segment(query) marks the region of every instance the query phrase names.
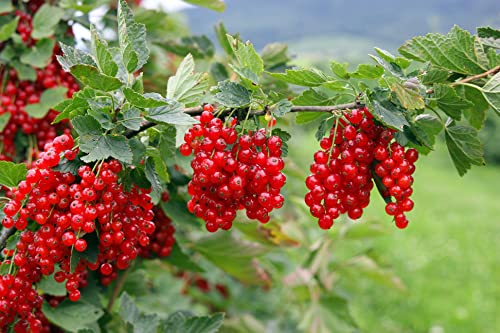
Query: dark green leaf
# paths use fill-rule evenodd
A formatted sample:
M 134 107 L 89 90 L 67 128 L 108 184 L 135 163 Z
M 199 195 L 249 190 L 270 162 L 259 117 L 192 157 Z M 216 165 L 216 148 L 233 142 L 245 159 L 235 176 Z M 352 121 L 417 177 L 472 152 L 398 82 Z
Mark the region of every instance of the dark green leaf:
M 8 113 L 1 114 L 0 117 L 0 132 L 4 132 L 3 131 L 8 123 L 10 119 L 11 115 L 11 114 L 7 112 Z
M 3 24 L 0 28 L 0 42 L 2 42 L 10 38 L 12 34 L 16 31 L 17 25 L 18 25 L 19 17 L 16 17 L 8 23 Z
M 324 310 L 333 313 L 337 317 L 346 323 L 353 327 L 358 327 L 356 321 L 352 315 L 349 308 L 349 302 L 344 298 L 342 298 L 336 295 L 328 294 L 323 294 L 320 298 L 320 303 Z
M 144 119 L 141 115 L 141 114 L 140 110 L 134 107 L 128 107 L 124 112 L 120 113 L 119 117 L 120 123 L 128 129 L 136 131 L 139 130 Z
M 446 142 L 451 157 L 460 176 L 463 176 L 472 165 L 484 165 L 484 162 L 482 149 L 482 145 L 477 135 L 478 135 L 477 131 L 472 127 L 457 125 L 459 126 L 449 126 L 445 127 L 445 134 Z
M 55 296 L 65 296 L 67 295 L 67 291 L 64 283 L 60 283 L 56 282 L 54 278 L 54 274 L 52 274 L 48 276 L 44 276 L 37 285 L 38 289 L 42 291 L 44 295 L 45 294 Z
M 477 28 L 477 32 L 479 37 L 481 38 L 481 42 L 486 45 L 497 49 L 500 49 L 500 30 L 496 29 L 494 29 L 488 26 L 489 27 L 481 27 Z
M 112 157 L 118 160 L 128 164 L 132 163 L 133 154 L 129 145 L 126 137 L 122 135 L 84 135 L 80 137 L 80 150 L 88 154 L 80 158 L 81 160 L 88 163 L 95 161 L 102 160 Z
M 485 121 L 486 117 L 486 112 L 490 106 L 486 100 L 483 95 L 479 90 L 469 86 L 462 85 L 455 88 L 458 94 L 465 100 L 471 103 L 470 107 L 468 109 L 464 110 L 463 114 L 468 121 L 470 125 L 477 129 L 481 129 Z
M 21 233 L 20 231 L 16 231 L 15 233 L 8 238 L 5 247 L 7 249 L 12 250 L 16 249 L 20 239 Z M 0 218 L 2 218 L 2 221 L 5 215 L 2 208 L 1 210 L 0 208 Z
M 137 166 L 138 165 L 139 165 L 143 158 L 146 152 L 146 148 L 144 144 L 136 137 L 132 137 L 134 138 L 129 139 L 129 145 L 130 145 L 133 156 L 133 160 L 132 164 Z
M 124 88 L 124 94 L 128 102 L 133 105 L 142 108 L 150 108 L 164 106 L 170 104 L 162 96 L 156 93 L 147 93 L 143 95 L 129 88 Z
M 219 62 L 216 62 L 211 65 L 210 69 L 210 73 L 213 78 L 216 82 L 227 80 L 229 78 L 229 74 L 226 68 L 223 64 Z
M 118 66 L 115 62 L 111 54 L 108 50 L 108 46 L 106 42 L 100 39 L 99 35 L 95 29 L 94 25 L 91 25 L 91 42 L 93 54 L 94 54 L 97 61 L 97 65 L 103 74 L 113 77 L 117 74 L 118 70 Z
M 470 108 L 472 105 L 469 101 L 462 99 L 453 88 L 448 85 L 442 84 L 434 84 L 434 94 L 438 107 L 442 110 L 449 116 L 456 120 L 460 120 L 463 110 Z
M 166 163 L 158 148 L 152 147 L 147 147 L 147 154 L 153 161 L 154 166 L 154 170 L 156 174 L 160 179 L 166 183 L 170 183 L 170 178 L 168 172 Z M 157 187 L 157 190 L 160 191 L 160 187 Z
M 165 203 L 162 201 L 161 205 L 166 214 L 170 216 L 173 221 L 177 221 L 180 223 L 185 223 L 194 226 L 199 226 L 201 225 L 200 221 L 192 214 L 188 211 L 187 207 L 187 201 L 183 199 L 183 198 L 176 194 L 171 193 L 171 199 Z
M 183 60 L 179 66 L 175 75 L 169 78 L 167 88 L 167 93 L 166 97 L 169 99 L 173 99 L 187 106 L 192 106 L 198 104 L 203 96 L 208 86 L 207 76 L 206 73 L 196 73 L 194 61 L 192 55 L 188 54 Z
M 146 177 L 151 184 L 153 191 L 154 194 L 159 197 L 163 191 L 163 187 L 160 180 L 158 175 L 155 169 L 156 165 L 155 161 L 150 157 L 146 159 L 145 164 L 145 173 Z
M 287 99 L 281 99 L 277 104 L 274 110 L 273 109 L 273 114 L 277 117 L 282 117 L 289 112 L 290 112 L 293 106 L 293 104 Z
M 425 134 L 419 133 L 421 134 L 421 138 L 427 145 L 432 147 L 434 144 L 436 135 L 440 133 L 443 129 L 443 125 L 441 121 L 437 116 L 429 114 L 422 114 L 415 117 L 414 125 L 421 130 Z
M 10 188 L 18 185 L 20 181 L 24 180 L 26 176 L 27 170 L 25 163 L 16 164 L 12 162 L 4 161 L 0 161 L 0 184 Z
M 185 2 L 198 6 L 201 6 L 219 12 L 223 12 L 225 9 L 225 2 L 222 0 L 185 0 Z
M 69 300 L 64 300 L 55 308 L 52 307 L 45 301 L 42 306 L 42 311 L 49 321 L 62 328 L 71 332 L 76 332 L 81 329 L 85 329 L 98 320 L 104 313 L 100 308 L 95 306 L 95 305 L 80 301 L 81 302 L 73 302 Z
M 227 80 L 219 83 L 217 87 L 219 91 L 214 96 L 215 101 L 222 105 L 226 107 L 233 108 L 237 108 L 244 107 L 249 105 L 251 101 L 251 97 L 250 92 L 244 87 L 238 83 Z
M 484 97 L 488 102 L 492 108 L 496 111 L 499 116 L 500 114 L 500 72 L 492 77 L 482 88 L 482 92 Z
M 119 0 L 118 7 L 118 38 L 124 65 L 129 73 L 132 73 L 141 68 L 146 63 L 149 56 L 149 49 L 146 40 L 146 29 L 144 24 L 140 24 L 135 22 L 133 15 L 125 0 Z
M 322 106 L 327 105 L 331 105 L 334 100 L 334 98 L 327 95 L 321 91 L 313 88 L 301 92 L 303 93 L 292 100 L 293 105 L 305 106 L 312 105 Z
M 64 10 L 58 7 L 49 5 L 50 4 L 43 4 L 40 8 L 35 14 L 33 18 L 33 29 L 31 37 L 35 39 L 40 39 L 52 36 L 54 34 L 56 26 L 64 15 Z
M 234 53 L 230 43 L 228 40 L 227 35 L 227 31 L 223 23 L 221 21 L 219 24 L 215 26 L 215 30 L 216 36 L 219 42 L 219 43 L 225 52 L 229 57 L 233 57 Z
M 450 75 L 450 71 L 437 68 L 433 68 L 425 72 L 425 74 L 421 76 L 421 83 L 425 85 L 431 85 L 435 83 L 442 83 L 446 81 Z
M 84 84 L 92 88 L 106 92 L 115 90 L 119 88 L 123 85 L 119 79 L 100 73 L 96 67 L 88 65 L 81 64 L 77 64 L 70 68 L 70 72 L 80 81 Z
M 24 80 L 35 81 L 37 77 L 36 71 L 32 66 L 25 64 L 22 63 L 18 61 L 12 61 L 11 63 L 12 67 L 16 70 L 18 77 L 20 80 Z
M 319 141 L 325 136 L 326 132 L 330 127 L 329 125 L 328 127 L 328 122 L 326 121 L 321 121 L 319 126 L 315 134 L 315 138 Z
M 25 64 L 28 65 L 40 68 L 46 67 L 51 60 L 52 56 L 53 49 L 55 42 L 53 39 L 44 38 L 39 40 L 35 45 L 29 49 L 29 52 L 23 53 L 20 58 L 20 61 Z
M 84 64 L 92 66 L 97 68 L 97 65 L 91 55 L 81 50 L 75 48 L 71 46 L 60 43 L 61 50 L 63 51 L 63 56 L 56 56 L 59 62 L 64 70 L 64 71 L 69 72 L 71 67 L 80 64 Z
M 388 101 L 384 101 L 380 102 L 376 100 L 371 100 L 372 107 L 374 114 L 375 118 L 387 126 L 397 130 L 402 130 L 404 125 L 409 126 L 409 124 L 405 117 L 404 113 L 392 103 Z
M 167 319 L 163 321 L 161 330 L 162 332 L 177 333 L 215 333 L 219 331 L 224 319 L 224 314 L 218 313 L 208 316 L 195 316 L 182 311 L 178 311 L 170 315 Z
M 177 241 L 172 247 L 172 250 L 170 254 L 166 259 L 166 261 L 184 271 L 198 272 L 201 273 L 206 271 L 190 259 L 192 258 L 185 254 L 179 246 Z
M 158 45 L 169 52 L 176 54 L 176 55 L 184 57 L 190 54 L 196 59 L 199 58 L 210 58 L 214 56 L 215 51 L 214 46 L 211 41 L 207 36 L 204 35 L 200 36 L 189 36 L 183 37 L 177 41 L 170 40 Z
M 171 166 L 175 163 L 176 147 L 176 127 L 169 125 L 165 125 L 161 127 L 160 141 L 159 141 L 158 147 L 161 157 L 167 166 Z
M 292 137 L 290 133 L 286 132 L 286 131 L 279 128 L 273 128 L 272 134 L 277 136 L 281 138 L 282 140 L 282 149 L 283 157 L 286 157 L 288 154 L 288 142 L 291 138 Z
M 81 260 L 85 260 L 90 263 L 96 263 L 98 258 L 99 250 L 98 248 L 99 244 L 99 239 L 96 232 L 84 235 L 83 238 L 87 243 L 87 247 L 85 251 L 81 252 L 78 251 L 74 248 L 72 249 L 70 263 L 70 268 L 71 272 L 74 272 L 78 264 Z
M 29 104 L 25 106 L 25 110 L 31 117 L 39 119 L 44 118 L 51 109 L 55 106 L 61 102 L 66 99 L 67 88 L 63 87 L 57 87 L 45 90 L 44 90 L 40 97 L 40 102 L 36 104 Z
M 301 86 L 314 87 L 319 86 L 328 81 L 328 78 L 321 72 L 315 69 L 301 69 L 297 70 L 286 70 L 286 73 L 267 73 L 275 78 L 288 83 L 297 85 Z
M 102 134 L 102 129 L 98 121 L 93 117 L 89 115 L 83 116 L 78 116 L 73 119 L 72 124 L 75 130 L 80 136 L 89 135 L 93 135 L 98 136 Z
M 146 113 L 146 118 L 153 121 L 166 124 L 181 125 L 190 125 L 198 123 L 194 118 L 183 112 L 182 108 L 180 104 L 176 102 L 170 101 L 169 105 L 153 108 L 148 109 Z

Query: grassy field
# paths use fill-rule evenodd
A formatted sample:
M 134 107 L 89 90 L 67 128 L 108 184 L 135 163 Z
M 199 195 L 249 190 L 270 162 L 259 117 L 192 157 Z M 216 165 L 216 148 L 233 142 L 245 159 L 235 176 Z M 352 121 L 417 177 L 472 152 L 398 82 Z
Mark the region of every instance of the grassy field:
M 481 333 L 500 332 L 500 241 L 500 169 L 496 167 L 476 167 L 461 179 L 451 163 L 444 146 L 439 146 L 432 155 L 422 157 L 417 163 L 414 190 L 415 209 L 409 216 L 411 223 L 405 231 L 395 229 L 390 235 L 379 239 L 375 246 L 378 253 L 384 257 L 408 287 L 408 292 L 404 293 L 390 290 L 371 284 L 360 285 L 358 296 L 353 302 L 352 311 L 360 323 L 363 332 L 376 333 L 380 332 L 409 333 Z M 387 222 L 382 200 L 372 196 L 372 202 L 364 216 L 379 217 Z M 305 165 L 311 160 L 312 150 L 318 148 L 317 144 L 306 149 L 292 149 L 293 159 Z M 311 137 L 297 142 L 312 142 Z

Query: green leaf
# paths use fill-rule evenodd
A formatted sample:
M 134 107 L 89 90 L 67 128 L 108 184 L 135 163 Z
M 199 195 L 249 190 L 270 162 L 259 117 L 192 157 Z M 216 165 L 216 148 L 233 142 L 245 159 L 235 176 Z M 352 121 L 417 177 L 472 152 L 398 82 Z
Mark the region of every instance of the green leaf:
M 191 256 L 186 255 L 179 246 L 177 241 L 172 247 L 172 250 L 170 254 L 166 259 L 167 262 L 179 268 L 184 271 L 198 272 L 201 273 L 205 271 L 205 270 L 191 260 Z
M 226 35 L 231 46 L 235 56 L 238 63 L 237 69 L 238 68 L 243 71 L 247 70 L 253 73 L 257 78 L 263 72 L 264 68 L 264 64 L 262 59 L 258 53 L 254 50 L 253 44 L 248 41 L 244 43 L 230 35 Z
M 404 85 L 397 81 L 391 83 L 391 88 L 395 93 L 399 101 L 404 108 L 410 111 L 418 109 L 422 109 L 426 106 L 423 97 L 419 92 L 420 91 L 408 88 Z
M 11 63 L 12 67 L 16 70 L 18 77 L 21 80 L 36 81 L 37 76 L 36 71 L 32 66 L 25 64 L 22 63 L 18 61 L 12 61 Z
M 147 61 L 149 57 L 149 51 L 146 40 L 146 29 L 144 24 L 140 24 L 135 22 L 132 12 L 125 0 L 119 0 L 118 7 L 118 37 L 121 55 L 123 59 L 123 63 L 130 74 L 141 68 Z
M 375 47 L 375 50 L 382 59 L 389 63 L 394 63 L 401 68 L 404 69 L 408 68 L 411 64 L 411 60 L 409 60 L 403 57 L 397 57 L 393 55 L 389 52 L 385 50 Z
M 453 88 L 448 85 L 442 84 L 434 84 L 434 95 L 437 104 L 440 109 L 444 111 L 447 115 L 456 120 L 460 120 L 463 110 L 470 108 L 472 105 L 469 101 L 462 99 Z
M 316 87 L 321 85 L 329 80 L 327 76 L 318 70 L 314 69 L 301 69 L 297 70 L 286 70 L 286 73 L 267 73 L 275 78 L 288 83 L 301 86 Z
M 185 0 L 185 2 L 198 6 L 200 6 L 213 10 L 217 12 L 223 12 L 225 9 L 225 2 L 222 0 Z
M 45 301 L 42 306 L 42 311 L 49 321 L 61 328 L 71 332 L 76 332 L 81 329 L 85 329 L 98 320 L 104 313 L 101 308 L 89 303 L 81 301 L 77 302 L 73 302 L 69 300 L 64 300 L 55 308 L 52 307 Z
M 10 119 L 11 115 L 11 114 L 7 112 L 8 113 L 1 114 L 0 117 L 0 132 L 4 132 L 3 131 L 8 123 Z
M 292 137 L 291 134 L 286 131 L 281 129 L 282 128 L 274 128 L 273 127 L 272 134 L 277 136 L 281 138 L 282 140 L 282 149 L 283 157 L 286 157 L 288 154 L 288 142 L 291 138 Z
M 370 57 L 381 66 L 388 72 L 392 74 L 392 76 L 402 79 L 404 79 L 405 76 L 400 66 L 393 62 L 388 62 L 384 59 L 374 55 L 369 54 Z
M 151 108 L 146 111 L 146 118 L 152 121 L 161 123 L 165 124 L 180 125 L 191 125 L 199 122 L 187 114 L 183 112 L 180 104 L 171 100 L 169 105 L 159 107 Z
M 161 328 L 161 332 L 178 333 L 215 333 L 219 331 L 224 319 L 224 313 L 218 313 L 208 316 L 195 316 L 183 311 L 178 311 L 171 314 L 167 319 L 163 321 Z
M 71 74 L 85 85 L 95 89 L 108 92 L 115 90 L 119 88 L 123 85 L 119 79 L 100 73 L 97 67 L 82 64 L 78 64 L 71 67 L 70 70 Z
M 192 106 L 198 104 L 203 96 L 208 87 L 207 74 L 205 73 L 196 73 L 194 61 L 192 55 L 188 54 L 183 60 L 179 66 L 175 75 L 169 78 L 167 88 L 167 93 L 166 97 L 169 99 L 173 99 L 187 106 Z
M 409 124 L 405 117 L 404 113 L 392 103 L 388 101 L 383 101 L 371 100 L 372 107 L 374 114 L 375 118 L 387 126 L 397 130 L 403 130 L 403 126 L 409 126 Z
M 36 104 L 29 104 L 25 106 L 25 110 L 31 117 L 39 119 L 44 118 L 51 109 L 55 106 L 61 102 L 66 99 L 67 88 L 63 87 L 58 87 L 44 90 L 40 97 L 40 102 Z
M 89 66 L 98 67 L 91 55 L 83 51 L 70 46 L 60 42 L 60 46 L 64 56 L 57 56 L 58 61 L 61 65 L 64 71 L 69 72 L 71 67 L 80 64 L 91 65 Z
M 171 199 L 165 203 L 163 201 L 161 204 L 162 208 L 167 215 L 170 216 L 173 221 L 181 221 L 184 223 L 194 226 L 199 227 L 201 223 L 194 215 L 189 212 L 186 206 L 188 202 L 177 194 L 171 193 Z
M 19 21 L 19 17 L 15 17 L 14 19 L 7 23 L 4 23 L 0 28 L 0 42 L 7 41 L 5 40 L 9 39 L 16 30 Z
M 159 197 L 163 191 L 163 187 L 159 178 L 158 174 L 156 170 L 156 164 L 154 160 L 150 157 L 146 159 L 145 164 L 145 169 L 144 169 L 146 177 L 151 184 L 154 193 Z
M 214 56 L 215 51 L 214 46 L 210 39 L 207 36 L 203 35 L 201 36 L 187 36 L 183 37 L 179 40 L 169 40 L 159 45 L 161 47 L 169 52 L 176 54 L 176 55 L 184 57 L 190 54 L 195 58 L 210 58 Z
M 170 176 L 169 176 L 166 163 L 158 148 L 152 147 L 147 147 L 147 155 L 150 156 L 153 161 L 154 169 L 156 173 L 156 174 L 163 182 L 168 183 L 170 182 Z M 161 184 L 159 181 L 160 185 L 157 188 L 158 191 L 160 191 Z
M 25 64 L 28 65 L 40 68 L 44 68 L 48 65 L 52 58 L 52 54 L 54 45 L 55 45 L 55 41 L 51 39 L 45 38 L 39 40 L 35 45 L 29 49 L 29 52 L 23 53 L 20 58 L 20 61 Z
M 222 48 L 229 57 L 234 57 L 234 53 L 231 45 L 227 37 L 228 34 L 226 29 L 223 23 L 221 21 L 219 24 L 214 27 L 216 36 Z
M 249 105 L 251 101 L 251 96 L 250 92 L 244 87 L 238 83 L 227 80 L 219 82 L 217 87 L 219 91 L 215 94 L 214 99 L 215 101 L 224 106 L 230 108 L 237 108 L 244 107 Z
M 336 97 L 331 97 L 316 88 L 310 88 L 312 89 L 305 90 L 298 96 L 291 101 L 295 105 L 302 106 L 315 105 L 320 106 L 331 105 L 335 98 Z
M 464 117 L 468 120 L 470 125 L 477 129 L 481 129 L 484 124 L 486 117 L 486 112 L 490 106 L 487 101 L 484 97 L 481 91 L 472 87 L 462 85 L 455 88 L 458 94 L 465 100 L 466 100 L 472 104 L 468 109 L 464 110 Z
M 120 123 L 128 129 L 136 131 L 139 130 L 144 119 L 144 118 L 141 117 L 141 113 L 140 110 L 134 107 L 129 107 L 123 112 L 119 114 L 119 117 Z
M 266 45 L 262 51 L 261 55 L 264 65 L 265 70 L 272 70 L 281 66 L 285 66 L 290 60 L 290 59 L 287 53 L 288 51 L 288 45 L 284 43 L 272 43 Z
M 12 162 L 0 161 L 0 185 L 2 185 L 11 188 L 17 186 L 19 182 L 25 179 L 27 171 L 26 165 L 24 163 L 16 164 Z
M 481 142 L 478 138 L 478 133 L 474 128 L 460 125 L 454 125 L 445 127 L 445 138 L 448 149 L 453 162 L 460 176 L 463 176 L 472 165 L 484 165 L 484 162 Z
M 101 40 L 93 24 L 90 28 L 91 34 L 91 45 L 93 53 L 97 61 L 97 65 L 103 74 L 113 77 L 117 74 L 118 70 L 118 66 L 114 60 L 112 55 L 108 50 L 108 46 L 105 41 Z
M 96 232 L 84 235 L 83 238 L 87 243 L 87 247 L 85 251 L 81 252 L 77 251 L 74 247 L 72 249 L 70 261 L 70 272 L 74 272 L 78 264 L 81 260 L 85 260 L 90 263 L 96 263 L 98 258 L 99 250 L 98 248 L 99 244 L 99 239 Z
M 331 69 L 334 74 L 338 77 L 342 79 L 348 79 L 351 77 L 350 76 L 347 70 L 348 64 L 349 63 L 342 63 L 342 64 L 335 61 L 331 61 L 330 64 Z
M 129 145 L 126 137 L 122 135 L 84 135 L 80 137 L 80 150 L 88 154 L 81 157 L 81 160 L 88 163 L 109 158 L 112 157 L 122 162 L 130 164 L 132 163 L 133 154 Z
M 421 83 L 425 85 L 431 85 L 435 83 L 442 83 L 446 81 L 450 75 L 450 71 L 437 68 L 432 68 L 427 71 L 426 71 L 424 75 L 421 76 Z
M 268 281 L 263 281 L 258 272 L 259 268 L 255 262 L 256 258 L 263 255 L 269 251 L 266 247 L 256 243 L 245 242 L 228 233 L 218 233 L 213 235 L 207 236 L 196 241 L 193 245 L 194 250 L 198 252 L 215 265 L 245 284 L 253 285 L 266 284 Z
M 479 52 L 475 47 L 475 40 L 477 37 L 473 36 L 467 31 L 462 29 L 455 25 L 450 32 L 446 35 L 431 33 L 424 36 L 415 37 L 407 42 L 399 48 L 399 52 L 406 57 L 412 59 L 422 62 L 428 61 L 437 67 L 466 75 L 470 75 L 479 74 L 488 70 L 481 62 L 481 58 L 485 57 L 484 53 Z
M 422 114 L 415 117 L 414 124 L 417 128 L 421 130 L 424 134 L 420 133 L 421 139 L 423 139 L 425 143 L 429 146 L 433 146 L 435 142 L 435 138 L 442 130 L 444 126 L 441 121 L 437 116 L 429 114 Z
M 273 109 L 273 114 L 277 117 L 282 117 L 289 112 L 290 112 L 293 106 L 293 104 L 287 99 L 281 99 L 277 104 L 274 110 Z
M 482 88 L 482 92 L 484 97 L 493 109 L 500 115 L 500 72 L 492 77 Z
M 349 308 L 349 302 L 345 298 L 330 294 L 323 294 L 320 298 L 320 303 L 325 310 L 334 314 L 338 318 L 353 327 L 358 327 L 356 321 L 352 315 Z
M 35 39 L 40 39 L 52 36 L 54 33 L 57 25 L 64 15 L 65 11 L 58 7 L 45 4 L 40 7 L 40 8 L 36 13 L 33 18 L 33 31 L 31 37 Z
M 0 2 L 0 14 L 8 13 L 15 9 L 14 8 L 9 0 L 4 2 Z
M 135 91 L 130 88 L 124 88 L 124 94 L 130 104 L 142 108 L 151 108 L 164 106 L 170 103 L 164 99 L 160 94 L 154 93 L 147 93 L 143 95 Z
M 72 120 L 72 124 L 76 132 L 81 136 L 89 135 L 98 136 L 102 134 L 102 130 L 101 126 L 97 120 L 93 117 L 89 115 L 83 116 L 77 116 Z
M 384 74 L 384 70 L 385 69 L 380 66 L 376 65 L 363 64 L 359 64 L 355 72 L 351 73 L 351 76 L 355 78 L 364 79 L 375 79 L 379 78 Z
M 161 126 L 160 138 L 158 148 L 161 157 L 167 166 L 171 166 L 175 163 L 176 149 L 176 133 L 177 131 L 175 126 L 167 125 Z
M 145 314 L 141 313 L 130 297 L 126 292 L 123 292 L 120 298 L 120 315 L 124 322 L 131 325 L 134 333 L 156 333 L 160 322 L 160 318 L 155 314 Z
M 390 229 L 386 228 L 383 224 L 379 223 L 357 223 L 351 225 L 342 236 L 344 239 L 355 240 L 359 240 L 366 241 L 383 236 L 390 234 Z
M 54 278 L 54 274 L 52 274 L 48 276 L 45 276 L 38 282 L 37 287 L 40 290 L 45 294 L 55 296 L 65 296 L 67 295 L 67 291 L 64 283 L 58 283 Z
M 493 48 L 500 49 L 500 30 L 496 29 L 494 29 L 488 26 L 489 27 L 481 27 L 477 28 L 477 32 L 483 44 Z

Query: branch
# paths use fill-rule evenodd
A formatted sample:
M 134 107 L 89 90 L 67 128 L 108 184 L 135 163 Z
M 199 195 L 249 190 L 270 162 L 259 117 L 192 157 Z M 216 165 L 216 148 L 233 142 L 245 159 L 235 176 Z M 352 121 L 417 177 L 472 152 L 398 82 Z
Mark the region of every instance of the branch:
M 330 113 L 335 111 L 339 111 L 363 107 L 366 105 L 355 100 L 355 102 L 349 103 L 330 106 L 293 106 L 289 112 L 325 112 Z M 125 133 L 125 137 L 129 138 L 133 137 L 142 132 L 158 124 L 152 122 L 147 122 L 142 125 L 140 129 L 135 131 L 129 131 Z M 184 113 L 194 116 L 200 115 L 203 111 L 203 107 L 184 108 Z M 265 110 L 249 110 L 250 115 L 265 115 L 269 111 Z M 233 110 L 226 110 L 219 115 L 222 116 L 230 113 Z
M 497 74 L 500 70 L 500 65 L 497 66 L 485 72 L 479 74 L 464 78 L 458 81 L 451 83 L 451 86 L 455 86 L 477 80 L 488 76 Z M 427 94 L 432 94 L 435 90 L 431 88 L 426 91 Z
M 4 228 L 1 230 L 0 237 L 0 249 L 2 249 L 4 248 L 9 237 L 13 235 L 15 233 L 16 229 L 14 228 Z

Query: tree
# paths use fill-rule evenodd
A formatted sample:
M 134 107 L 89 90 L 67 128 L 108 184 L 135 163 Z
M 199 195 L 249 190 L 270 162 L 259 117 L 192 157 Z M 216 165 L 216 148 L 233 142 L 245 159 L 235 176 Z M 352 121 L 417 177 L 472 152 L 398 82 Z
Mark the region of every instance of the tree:
M 63 1 L 54 5 L 40 1 L 7 3 L 0 7 L 0 32 L 2 71 L 4 80 L 0 112 L 1 145 L 0 180 L 4 190 L 0 247 L 4 248 L 0 285 L 0 327 L 37 332 L 55 327 L 68 331 L 217 332 L 223 323 L 223 314 L 198 315 L 178 310 L 187 306 L 175 303 L 177 295 L 169 293 L 170 286 L 184 284 L 184 291 L 216 312 L 225 309 L 228 275 L 244 285 L 268 289 L 277 281 L 284 281 L 299 305 L 282 312 L 291 319 L 302 303 L 310 305 L 299 326 L 307 331 L 349 330 L 357 325 L 349 311 L 349 301 L 332 283 L 352 269 L 400 290 L 406 288 L 394 274 L 365 253 L 335 262 L 326 256 L 334 242 L 325 237 L 291 273 L 292 259 L 281 264 L 260 259 L 280 246 L 297 246 L 299 242 L 270 218 L 289 199 L 282 192 L 287 179 L 284 158 L 302 124 L 314 126 L 321 149 L 312 156 L 311 175 L 304 179 L 289 175 L 289 182 L 305 182 L 309 191 L 303 201 L 321 229 L 330 229 L 338 219 L 360 219 L 374 187 L 386 201 L 386 212 L 400 229 L 409 225 L 405 213 L 413 209 L 412 192 L 414 164 L 420 154 L 431 154 L 437 135 L 443 132 L 450 156 L 461 177 L 474 165 L 484 165 L 478 131 L 482 127 L 486 112 L 500 112 L 499 91 L 500 81 L 499 30 L 479 27 L 476 36 L 456 26 L 447 35 L 431 34 L 411 39 L 399 48 L 400 57 L 378 48 L 371 64 L 360 64 L 353 72 L 347 65 L 332 61 L 327 72 L 311 68 L 290 68 L 286 44 L 270 44 L 259 54 L 252 45 L 227 32 L 222 24 L 216 27 L 217 37 L 226 57 L 217 61 L 212 42 L 204 36 L 164 37 L 170 32 L 184 29 L 164 13 L 131 8 L 122 0 L 109 10 L 118 20 L 106 18 L 102 23 L 117 30 L 117 40 L 105 40 L 95 26 L 89 25 L 91 40 L 85 49 L 75 48 L 71 26 L 73 22 L 87 23 L 76 11 L 87 13 L 97 5 Z M 337 224 L 336 243 L 355 238 L 368 239 L 383 233 L 377 224 Z M 261 331 L 261 324 L 246 316 L 230 317 L 221 330 L 232 332 Z M 221 1 L 192 1 L 217 10 L 223 7 Z M 168 73 L 158 69 L 166 56 L 175 67 Z M 227 273 L 218 284 L 207 279 L 214 271 Z M 291 114 L 296 114 L 294 125 L 286 125 Z M 203 59 L 205 70 L 196 65 L 195 59 Z

